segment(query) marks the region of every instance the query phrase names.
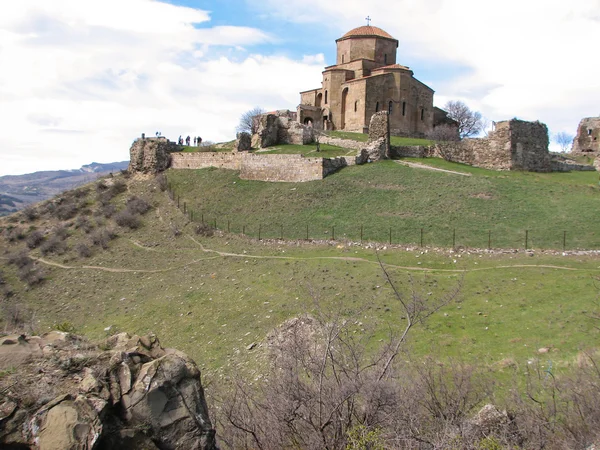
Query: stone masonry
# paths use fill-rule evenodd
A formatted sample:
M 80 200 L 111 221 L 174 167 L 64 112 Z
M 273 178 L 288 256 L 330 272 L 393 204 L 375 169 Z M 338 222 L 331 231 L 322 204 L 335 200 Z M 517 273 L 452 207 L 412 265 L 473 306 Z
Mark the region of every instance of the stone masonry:
M 134 141 L 130 150 L 130 162 L 128 170 L 132 172 L 153 173 L 157 173 L 168 168 L 170 161 L 170 153 L 178 151 L 178 147 L 175 143 L 170 141 L 163 137 L 156 138 L 141 138 Z
M 251 149 L 251 136 L 249 133 L 245 132 L 240 132 L 242 133 L 238 133 L 236 137 L 236 141 L 234 147 L 234 151 L 250 151 Z
M 273 113 L 268 113 L 261 115 L 258 119 L 258 127 L 257 131 L 252 137 L 252 147 L 257 148 L 264 148 L 274 146 L 280 144 L 291 144 L 306 145 L 314 142 L 314 132 L 311 126 L 301 124 L 296 121 L 296 113 L 286 110 L 281 110 Z
M 576 154 L 587 153 L 587 154 L 592 153 L 600 154 L 600 117 L 591 117 L 582 119 L 578 127 L 577 134 L 573 142 L 571 152 Z

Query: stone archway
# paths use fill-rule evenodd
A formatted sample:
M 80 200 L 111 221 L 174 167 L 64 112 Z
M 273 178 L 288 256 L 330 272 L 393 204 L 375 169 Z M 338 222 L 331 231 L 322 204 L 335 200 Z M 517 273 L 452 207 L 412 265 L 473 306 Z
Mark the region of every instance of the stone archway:
M 304 122 L 303 121 L 304 125 L 305 125 L 312 128 L 313 126 L 314 121 L 313 120 L 311 117 L 305 117 Z
M 347 101 L 348 93 L 349 89 L 347 87 L 342 91 L 341 104 L 341 130 L 345 129 L 346 124 L 345 123 L 347 107 Z

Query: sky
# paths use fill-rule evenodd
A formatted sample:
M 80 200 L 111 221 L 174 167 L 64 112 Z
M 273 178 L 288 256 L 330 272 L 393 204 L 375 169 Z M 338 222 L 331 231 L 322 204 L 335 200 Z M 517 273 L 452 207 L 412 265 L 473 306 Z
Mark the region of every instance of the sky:
M 335 63 L 335 40 L 353 28 L 366 24 L 366 17 L 399 40 L 398 63 L 410 66 L 416 77 L 435 90 L 434 104 L 441 107 L 449 100 L 460 100 L 492 121 L 512 119 L 537 120 L 548 124 L 551 136 L 560 131 L 575 134 L 580 118 L 600 115 L 600 62 L 595 48 L 600 40 L 600 0 L 506 0 L 494 3 L 477 0 L 394 0 L 374 6 L 363 0 L 21 0 L 0 2 L 0 175 L 28 173 L 39 170 L 73 169 L 89 163 L 128 160 L 130 143 L 143 132 L 152 137 L 157 131 L 175 141 L 179 135 L 201 136 L 204 141 L 220 142 L 235 139 L 235 128 L 242 113 L 257 106 L 267 110 L 297 108 L 300 91 L 320 87 L 323 67 Z

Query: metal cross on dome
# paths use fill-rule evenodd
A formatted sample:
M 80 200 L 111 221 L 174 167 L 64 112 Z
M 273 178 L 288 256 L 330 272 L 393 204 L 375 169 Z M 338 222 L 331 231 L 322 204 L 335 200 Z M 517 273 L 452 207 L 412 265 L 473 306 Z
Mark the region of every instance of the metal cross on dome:
M 370 23 L 372 19 L 371 20 L 370 16 L 367 16 L 365 20 L 367 20 L 367 26 L 370 26 Z

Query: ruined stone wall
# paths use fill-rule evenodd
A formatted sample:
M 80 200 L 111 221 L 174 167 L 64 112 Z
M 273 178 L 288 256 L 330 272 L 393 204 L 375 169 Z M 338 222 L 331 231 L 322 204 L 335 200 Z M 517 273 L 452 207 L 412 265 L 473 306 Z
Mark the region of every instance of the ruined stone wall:
M 357 164 L 357 157 L 353 156 L 351 157 L 341 156 L 343 157 L 329 158 L 323 158 L 323 177 L 325 177 L 341 169 L 341 168 Z
M 171 154 L 171 168 L 178 169 L 199 169 L 211 167 L 234 170 L 240 170 L 241 166 L 241 154 L 224 152 L 203 152 L 187 153 L 180 152 Z
M 583 118 L 579 124 L 577 134 L 573 142 L 572 149 L 572 153 L 600 153 L 600 117 Z
M 179 149 L 177 145 L 163 137 L 157 138 L 141 138 L 134 141 L 130 149 L 130 162 L 128 170 L 132 172 L 153 173 L 157 173 L 168 168 L 170 160 L 169 155 Z
M 547 172 L 551 170 L 550 157 L 548 149 L 549 143 L 548 130 L 545 124 L 538 122 L 528 122 L 514 119 L 509 122 L 501 122 L 502 126 L 507 126 L 510 134 L 509 138 L 511 143 L 512 169 L 542 172 Z
M 302 182 L 314 180 L 319 180 L 323 178 L 323 158 L 305 158 L 300 155 L 268 155 L 248 154 L 243 156 L 240 171 L 240 178 L 247 180 L 254 180 L 274 182 Z

